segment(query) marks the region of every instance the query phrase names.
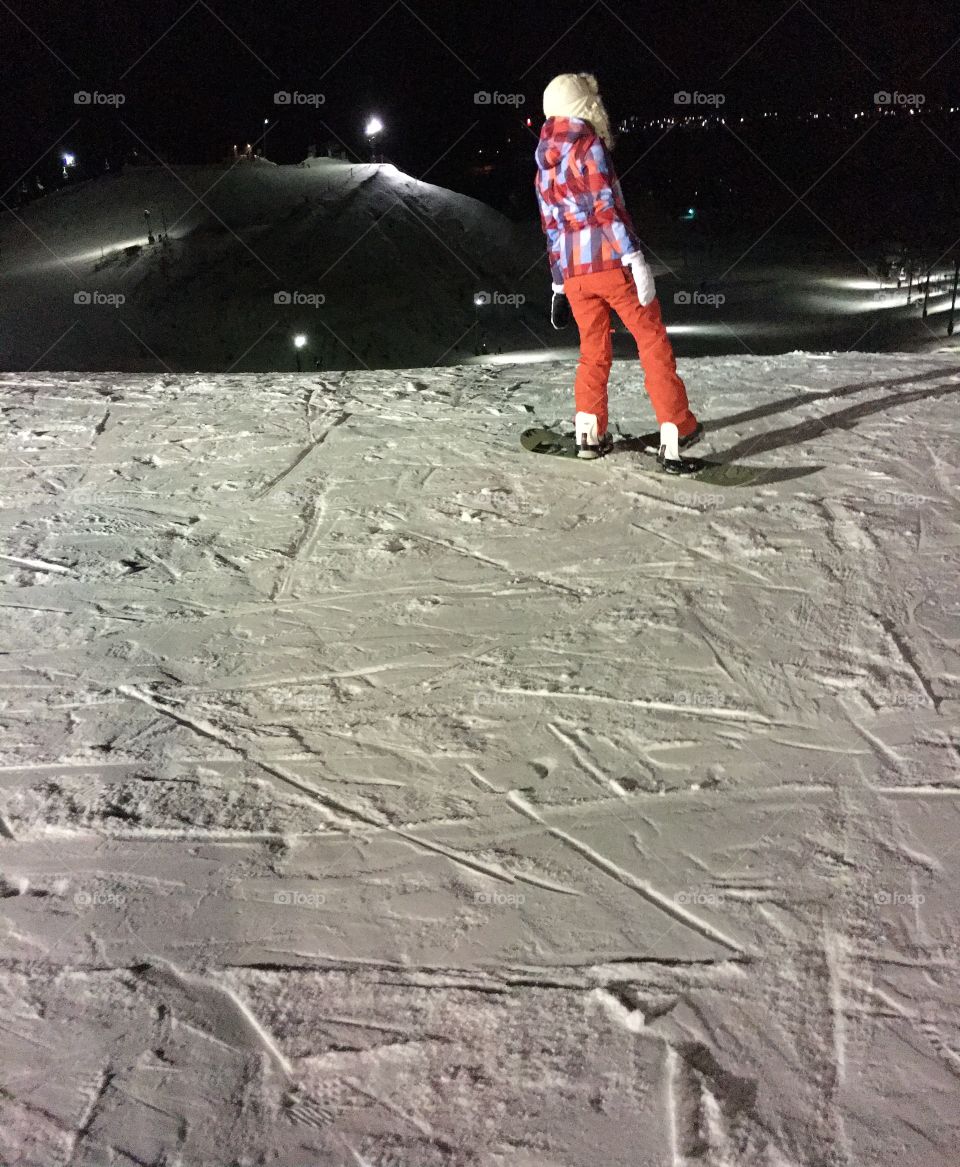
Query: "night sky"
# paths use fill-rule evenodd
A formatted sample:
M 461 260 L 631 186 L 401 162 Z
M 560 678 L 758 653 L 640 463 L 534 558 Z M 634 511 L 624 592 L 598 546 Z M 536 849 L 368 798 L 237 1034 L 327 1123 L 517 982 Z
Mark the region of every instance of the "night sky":
M 58 0 L 0 0 L 0 32 L 3 48 L 2 190 L 30 170 L 47 151 L 50 166 L 61 149 L 73 149 L 88 167 L 137 147 L 171 162 L 206 162 L 225 157 L 234 142 L 256 141 L 267 117 L 273 124 L 265 153 L 280 162 L 299 161 L 311 142 L 338 141 L 362 156 L 364 115 L 376 111 L 390 127 L 382 151 L 404 169 L 439 179 L 451 159 L 474 154 L 520 128 L 527 115 L 539 124 L 541 88 L 558 71 L 597 71 L 614 115 L 671 113 L 676 89 L 724 93 L 727 112 L 821 108 L 830 104 L 869 105 L 876 89 L 923 92 L 929 101 L 960 100 L 960 15 L 957 5 L 920 0 L 907 4 L 717 2 L 590 3 L 457 0 L 375 0 L 350 5 L 273 0 L 268 4 L 222 0 L 158 0 L 146 5 L 117 0 L 65 4 Z M 477 106 L 477 90 L 526 95 L 524 108 Z M 76 106 L 74 93 L 81 90 L 125 96 L 122 108 Z M 272 97 L 278 91 L 324 94 L 323 106 L 278 107 Z

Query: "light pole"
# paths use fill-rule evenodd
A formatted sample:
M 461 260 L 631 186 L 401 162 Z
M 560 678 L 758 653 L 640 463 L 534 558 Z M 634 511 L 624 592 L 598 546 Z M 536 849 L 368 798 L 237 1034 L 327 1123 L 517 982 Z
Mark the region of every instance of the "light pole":
M 375 145 L 375 138 L 384 131 L 384 126 L 381 120 L 376 116 L 371 116 L 368 121 L 365 130 L 365 135 L 371 150 L 371 162 L 376 162 Z
M 295 350 L 297 372 L 302 372 L 301 357 L 301 350 L 307 345 L 308 341 L 306 335 L 302 334 L 296 334 L 293 339 Z
M 263 134 L 263 157 L 266 158 L 267 154 L 266 148 L 267 144 L 267 137 L 269 130 L 269 118 L 264 118 L 263 124 L 265 127 Z
M 476 326 L 478 329 L 478 335 L 475 347 L 475 355 L 479 356 L 487 351 L 487 347 L 486 332 L 483 326 L 481 315 L 481 308 L 490 304 L 491 300 L 490 294 L 486 292 L 475 293 L 474 302 L 476 309 Z

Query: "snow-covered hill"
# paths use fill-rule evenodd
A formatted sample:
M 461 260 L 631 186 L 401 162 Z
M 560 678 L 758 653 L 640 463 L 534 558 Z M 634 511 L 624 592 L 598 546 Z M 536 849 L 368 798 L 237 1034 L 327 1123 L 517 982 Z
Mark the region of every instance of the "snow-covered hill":
M 478 201 L 413 178 L 390 165 L 360 165 L 314 158 L 301 166 L 241 165 L 233 167 L 127 168 L 122 174 L 61 191 L 0 222 L 0 368 L 173 370 L 294 369 L 293 333 L 308 334 L 307 367 L 333 368 L 425 365 L 476 351 L 480 337 L 475 294 L 534 297 L 537 322 L 542 325 L 550 283 L 539 241 Z M 489 333 L 530 344 L 525 309 L 490 302 L 480 320 Z M 169 232 L 169 245 L 146 245 L 145 209 L 154 233 Z
M 63 189 L 14 214 L 0 214 L 0 368 L 217 373 L 295 369 L 294 335 L 305 334 L 304 369 L 331 370 L 451 365 L 483 355 L 512 355 L 561 343 L 568 354 L 576 351 L 575 329 L 559 335 L 549 329 L 549 272 L 531 187 L 529 221 L 515 224 L 478 201 L 410 177 L 391 165 L 357 165 L 324 158 L 282 168 L 261 160 L 227 167 L 128 167 L 122 174 Z M 932 275 L 925 317 L 920 289 L 880 281 L 845 249 L 732 237 L 715 249 L 696 250 L 648 207 L 640 207 L 642 229 L 671 336 L 681 356 L 859 349 L 932 351 L 946 342 L 954 269 L 941 261 Z M 618 326 L 614 350 L 625 357 L 636 351 L 631 337 Z M 147 245 L 146 210 L 155 242 Z
M 281 1162 L 286 1167 L 824 1167 L 954 1167 L 960 1137 L 958 655 L 957 358 L 794 355 L 682 363 L 712 453 L 771 468 L 763 486 L 722 489 L 657 476 L 627 454 L 585 465 L 523 453 L 517 435 L 529 422 L 570 416 L 571 362 L 326 376 L 7 375 L 1 378 L 0 851 L 2 874 L 0 1161 L 31 1167 Z M 630 429 L 651 424 L 635 365 L 616 365 L 612 414 Z

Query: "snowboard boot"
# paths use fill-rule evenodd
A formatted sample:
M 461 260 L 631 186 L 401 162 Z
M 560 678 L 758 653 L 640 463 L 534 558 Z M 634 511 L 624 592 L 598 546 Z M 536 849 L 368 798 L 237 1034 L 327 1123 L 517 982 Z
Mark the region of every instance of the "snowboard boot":
M 657 457 L 658 463 L 664 472 L 675 476 L 694 473 L 702 468 L 702 463 L 681 457 L 680 449 L 688 447 L 698 441 L 703 432 L 703 427 L 699 422 L 696 430 L 684 440 L 680 440 L 677 426 L 672 423 L 665 423 L 661 426 L 660 445 Z
M 698 443 L 704 435 L 704 427 L 702 423 L 697 421 L 695 429 L 690 433 L 684 437 L 679 438 L 678 443 L 678 447 L 680 451 L 687 449 Z
M 691 447 L 700 441 L 705 432 L 703 424 L 698 421 L 695 428 L 690 434 L 678 439 L 678 451 L 682 451 Z M 645 452 L 654 454 L 658 453 L 662 443 L 660 431 L 656 431 L 642 436 L 639 440 Z
M 582 412 L 578 412 L 575 417 L 577 456 L 584 459 L 596 459 L 609 451 L 613 444 L 612 434 L 606 433 L 602 435 L 598 435 L 598 420 L 596 415 Z

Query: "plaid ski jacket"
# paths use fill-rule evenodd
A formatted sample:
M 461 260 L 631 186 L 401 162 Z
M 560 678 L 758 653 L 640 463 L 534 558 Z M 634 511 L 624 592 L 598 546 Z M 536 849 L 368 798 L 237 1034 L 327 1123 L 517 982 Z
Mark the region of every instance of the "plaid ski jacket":
M 538 169 L 536 188 L 543 228 L 547 236 L 551 272 L 554 284 L 561 284 L 566 278 L 619 268 L 624 255 L 641 250 L 632 222 L 625 207 L 619 183 L 606 147 L 588 122 L 580 118 L 550 118 L 544 124 L 536 154 Z

